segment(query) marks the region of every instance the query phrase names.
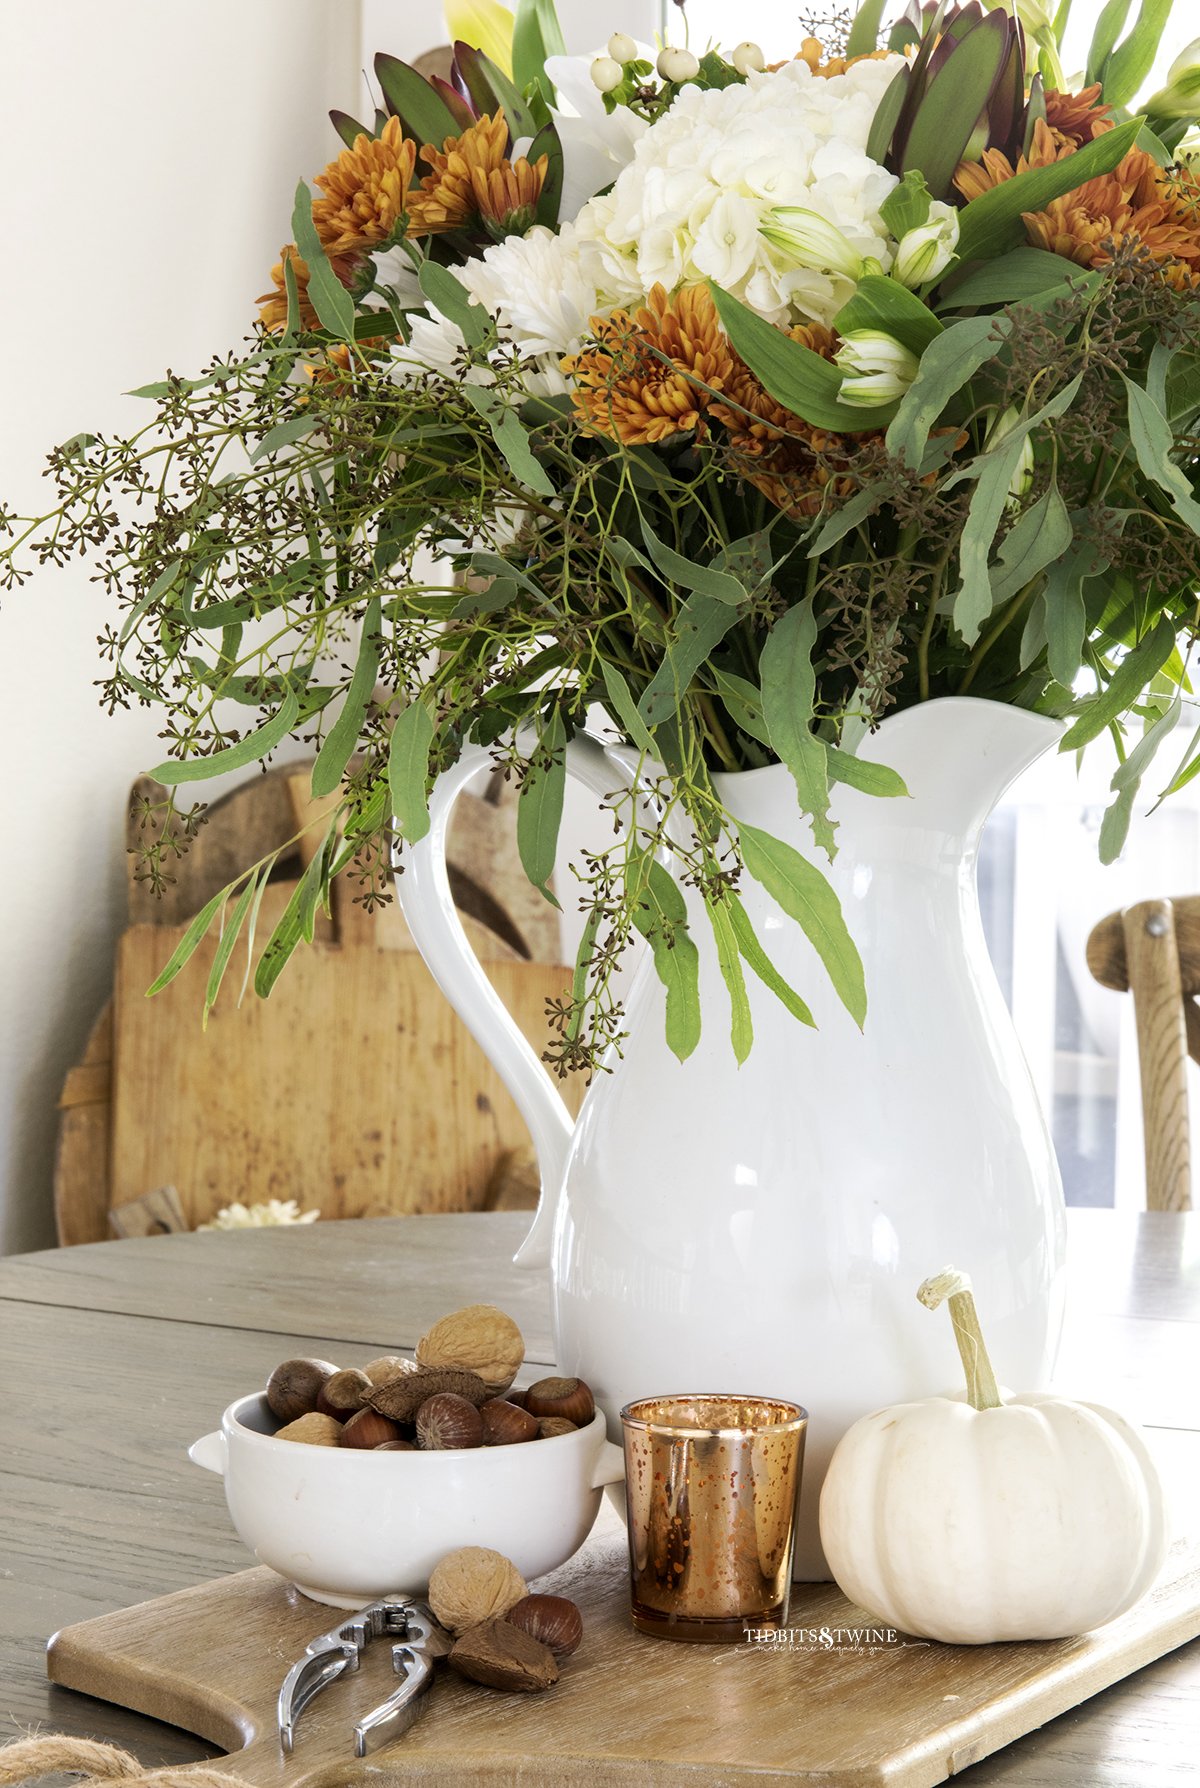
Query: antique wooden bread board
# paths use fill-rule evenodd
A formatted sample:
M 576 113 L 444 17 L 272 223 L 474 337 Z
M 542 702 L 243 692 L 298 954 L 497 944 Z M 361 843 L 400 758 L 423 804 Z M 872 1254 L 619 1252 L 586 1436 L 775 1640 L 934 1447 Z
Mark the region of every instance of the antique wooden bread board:
M 538 1696 L 505 1695 L 457 1679 L 442 1665 L 415 1725 L 393 1745 L 356 1764 L 350 1751 L 353 1720 L 394 1686 L 386 1644 L 369 1648 L 359 1673 L 329 1687 L 300 1718 L 294 1756 L 283 1759 L 275 1736 L 274 1701 L 283 1674 L 312 1638 L 337 1624 L 338 1613 L 306 1601 L 265 1568 L 248 1571 L 65 1629 L 50 1642 L 48 1669 L 53 1681 L 182 1727 L 232 1753 L 229 1769 L 252 1784 L 334 1788 L 364 1780 L 377 1785 L 477 1781 L 523 1788 L 594 1788 L 623 1782 L 656 1788 L 802 1783 L 821 1788 L 931 1788 L 1200 1633 L 1200 1544 L 1178 1542 L 1155 1589 L 1136 1609 L 1101 1632 L 1078 1640 L 972 1648 L 902 1643 L 877 1649 L 699 1647 L 640 1637 L 628 1625 L 624 1532 L 607 1506 L 584 1551 L 537 1586 L 574 1596 L 585 1613 L 585 1640 L 554 1688 Z M 791 1629 L 851 1629 L 871 1624 L 832 1584 L 796 1586 L 790 1618 Z

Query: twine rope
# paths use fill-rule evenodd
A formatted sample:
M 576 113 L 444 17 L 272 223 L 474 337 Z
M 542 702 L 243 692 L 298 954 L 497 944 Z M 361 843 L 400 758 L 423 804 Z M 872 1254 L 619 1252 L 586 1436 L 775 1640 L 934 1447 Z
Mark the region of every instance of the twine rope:
M 16 1741 L 0 1748 L 0 1788 L 7 1788 L 57 1774 L 72 1774 L 82 1777 L 81 1788 L 94 1788 L 113 1783 L 129 1784 L 129 1788 L 251 1788 L 244 1779 L 213 1767 L 202 1765 L 176 1765 L 147 1769 L 135 1757 L 117 1747 L 88 1740 L 53 1734 Z

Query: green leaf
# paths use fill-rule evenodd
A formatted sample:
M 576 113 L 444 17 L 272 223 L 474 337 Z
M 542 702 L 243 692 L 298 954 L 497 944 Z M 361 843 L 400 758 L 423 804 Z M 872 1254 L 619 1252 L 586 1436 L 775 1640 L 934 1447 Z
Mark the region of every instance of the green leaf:
M 545 119 L 544 107 L 539 117 L 527 103 L 515 85 L 491 59 L 481 51 L 459 41 L 454 46 L 456 66 L 477 109 L 494 115 L 498 107 L 503 111 L 513 138 L 527 137 L 532 139 Z
M 284 342 L 294 342 L 301 329 L 301 318 L 298 283 L 293 257 L 285 256 L 283 262 L 284 281 L 287 307 L 284 336 Z
M 906 104 L 912 82 L 912 69 L 907 65 L 899 69 L 886 89 L 872 119 L 866 149 L 867 157 L 881 165 L 886 161 L 896 128 Z M 896 48 L 896 44 L 889 39 L 889 47 Z
M 1175 443 L 1171 426 L 1148 394 L 1122 374 L 1127 389 L 1130 438 L 1143 474 L 1166 493 L 1176 514 L 1194 534 L 1200 535 L 1200 507 L 1187 476 L 1169 456 Z
M 380 597 L 375 597 L 369 602 L 364 619 L 358 656 L 343 706 L 323 742 L 313 767 L 311 787 L 314 798 L 320 799 L 332 793 L 338 786 L 350 757 L 358 741 L 368 706 L 374 691 L 378 672 L 380 645 Z
M 206 989 L 202 1025 L 206 1029 L 209 1014 L 214 1007 L 229 960 L 256 892 L 259 878 L 257 872 L 252 872 L 229 920 L 225 925 L 212 961 Z
M 771 750 L 771 743 L 762 707 L 761 692 L 753 683 L 735 674 L 713 667 L 714 683 L 723 703 L 737 726 L 754 739 Z
M 731 923 L 741 955 L 761 981 L 799 1022 L 816 1027 L 810 1009 L 790 985 L 780 974 L 765 952 L 738 896 L 727 892 L 723 903 L 728 908 Z
M 1089 86 L 1102 77 L 1104 67 L 1122 32 L 1130 9 L 1131 0 L 1108 0 L 1102 9 L 1095 25 L 1087 57 L 1084 84 Z
M 992 608 L 1006 601 L 1067 552 L 1073 537 L 1072 522 L 1056 483 L 1052 483 L 1040 499 L 1023 512 L 1005 537 L 991 575 Z
M 1109 106 L 1123 107 L 1128 105 L 1152 71 L 1164 31 L 1171 16 L 1174 0 L 1143 0 L 1137 20 L 1122 43 L 1108 56 L 1103 75 L 1103 102 Z
M 173 981 L 193 954 L 217 913 L 229 898 L 236 881 L 221 889 L 190 922 L 185 932 L 164 967 L 146 991 L 146 998 L 154 996 Z
M 528 769 L 521 786 L 517 810 L 517 839 L 522 864 L 530 881 L 553 906 L 560 906 L 548 885 L 553 873 L 564 800 L 566 768 L 565 761 L 566 734 L 561 712 L 556 706 L 538 743 L 535 760 Z
M 513 76 L 517 87 L 526 90 L 536 83 L 549 105 L 557 104 L 557 92 L 544 69 L 547 56 L 565 54 L 565 44 L 553 0 L 516 0 L 512 47 Z
M 700 565 L 676 552 L 659 539 L 644 516 L 640 516 L 641 530 L 648 551 L 655 565 L 664 577 L 680 587 L 728 604 L 737 604 L 746 600 L 747 592 L 742 582 L 728 572 Z
M 453 114 L 428 81 L 413 68 L 397 58 L 381 53 L 376 55 L 374 65 L 376 77 L 391 113 L 399 117 L 407 135 L 415 139 L 418 145 L 430 142 L 440 149 L 447 136 L 458 137 L 460 129 Z
M 617 667 L 606 659 L 601 664 L 603 679 L 614 718 L 623 727 L 638 750 L 653 758 L 656 754 L 655 742 L 639 712 L 626 679 Z
M 166 786 L 205 780 L 265 758 L 290 732 L 299 712 L 299 703 L 296 693 L 289 687 L 280 708 L 266 723 L 237 742 L 207 757 L 183 761 L 167 760 L 147 773 Z
M 702 1031 L 699 992 L 699 953 L 688 930 L 685 899 L 668 871 L 648 854 L 636 859 L 634 885 L 627 890 L 633 898 L 632 922 L 650 946 L 656 972 L 666 991 L 666 1041 L 681 1062 L 694 1051 Z
M 364 135 L 371 139 L 374 135 L 373 130 L 342 110 L 334 108 L 330 111 L 329 117 L 338 135 L 347 148 L 352 148 L 360 135 Z
M 944 333 L 944 327 L 919 297 L 894 279 L 876 275 L 867 275 L 861 279 L 853 296 L 836 315 L 835 328 L 844 338 L 851 330 L 878 329 L 891 336 L 920 358 L 933 341 Z
M 784 612 L 774 623 L 764 645 L 760 661 L 763 707 L 772 747 L 793 776 L 801 809 L 810 817 L 815 841 L 832 858 L 835 854 L 834 828 L 828 819 L 829 791 L 825 746 L 811 730 L 816 683 L 811 653 L 818 633 L 811 599 L 806 599 Z
M 502 398 L 488 388 L 466 385 L 461 388 L 463 396 L 487 421 L 497 447 L 518 482 L 543 497 L 554 498 L 557 493 L 547 473 L 533 453 L 528 433 L 515 411 L 508 407 Z
M 869 485 L 835 507 L 817 534 L 807 553 L 808 558 L 819 558 L 848 533 L 875 514 L 885 499 L 879 487 Z
M 1005 318 L 974 317 L 953 324 L 925 351 L 915 381 L 903 398 L 886 435 L 887 452 L 914 465 L 920 461 L 933 426 L 947 404 L 987 362 L 999 353 L 1012 324 Z
M 587 989 L 588 970 L 603 915 L 603 908 L 597 905 L 592 907 L 587 917 L 580 940 L 575 959 L 572 982 L 572 1002 L 574 1009 L 567 1025 L 567 1037 L 572 1042 L 578 1039 L 582 1025 L 584 1013 L 583 1004 Z
M 1007 21 L 1001 13 L 991 13 L 961 38 L 928 85 L 904 144 L 900 173 L 920 169 L 934 198 L 945 201 L 953 194 L 953 176 L 990 98 L 1007 57 L 1009 45 Z
M 911 230 L 923 226 L 928 220 L 932 199 L 923 174 L 916 168 L 909 170 L 880 207 L 880 216 L 892 237 L 899 241 Z
M 458 327 L 468 345 L 475 349 L 485 348 L 495 335 L 494 325 L 487 311 L 473 300 L 464 284 L 447 268 L 431 260 L 424 260 L 418 274 L 418 281 L 425 296 L 447 319 Z
M 324 843 L 310 861 L 290 897 L 265 947 L 255 972 L 254 981 L 256 994 L 263 999 L 269 996 L 281 972 L 303 937 L 311 941 L 315 928 L 313 922 L 323 876 L 327 867 L 326 851 Z
M 1129 709 L 1142 691 L 1165 663 L 1175 648 L 1175 633 L 1171 622 L 1165 615 L 1160 617 L 1154 628 L 1143 636 L 1119 664 L 1105 689 L 1089 702 L 1082 713 L 1060 742 L 1060 751 L 1077 749 L 1090 742 Z
M 991 547 L 1005 509 L 1027 435 L 1045 420 L 1065 412 L 1078 392 L 1082 375 L 1078 375 L 1034 414 L 1021 419 L 998 443 L 946 482 L 946 489 L 966 476 L 978 477 L 960 542 L 959 565 L 962 581 L 954 599 L 953 622 L 966 644 L 974 645 L 986 617 L 992 612 L 994 599 L 989 564 Z
M 1182 707 L 1181 696 L 1177 694 L 1165 710 L 1147 729 L 1142 738 L 1114 774 L 1111 785 L 1116 797 L 1105 813 L 1100 830 L 1100 855 L 1102 863 L 1109 864 L 1119 856 L 1127 838 L 1134 803 L 1144 777 L 1156 753 L 1178 723 Z
M 1019 246 L 1004 255 L 999 261 L 978 266 L 941 298 L 939 310 L 973 308 L 983 305 L 1019 303 L 1046 294 L 1064 292 L 1072 285 L 1087 279 L 1086 271 L 1066 257 L 1030 246 Z
M 307 183 L 302 179 L 297 185 L 292 220 L 293 234 L 300 256 L 307 264 L 309 276 L 307 291 L 322 326 L 345 341 L 353 343 L 355 316 L 353 300 L 334 273 L 314 225 L 312 213 L 312 197 Z
M 1029 669 L 1046 648 L 1046 606 L 1044 592 L 1038 592 L 1029 604 L 1019 646 L 1019 666 L 1022 671 Z
M 1050 568 L 1044 592 L 1046 644 L 1050 675 L 1064 688 L 1070 689 L 1081 666 L 1087 621 L 1083 590 L 1083 582 L 1107 569 L 1109 555 L 1097 546 L 1084 540 Z
M 425 701 L 418 699 L 409 703 L 400 713 L 393 727 L 389 743 L 388 766 L 388 789 L 392 809 L 400 834 L 407 843 L 415 843 L 429 832 L 430 822 L 427 789 L 430 753 L 434 737 L 434 718 Z
M 1097 176 L 1111 171 L 1133 145 L 1143 120 L 1136 117 L 1100 135 L 1059 162 L 1021 172 L 971 201 L 960 213 L 959 257 L 963 261 L 996 258 L 1023 239 L 1023 213 L 1041 211 L 1054 199 Z
M 709 287 L 721 321 L 733 346 L 771 395 L 788 409 L 815 427 L 853 435 L 878 428 L 894 414 L 894 406 L 882 406 L 869 412 L 841 402 L 838 394 L 844 376 L 840 368 L 819 356 L 761 318 L 710 280 Z
M 846 45 L 845 55 L 849 58 L 870 54 L 876 50 L 882 17 L 890 0 L 862 0 L 855 13 Z
M 826 745 L 825 750 L 830 781 L 843 783 L 871 796 L 886 798 L 907 796 L 909 792 L 903 778 L 890 766 L 861 758 L 838 747 Z
M 737 622 L 737 611 L 727 603 L 696 593 L 689 597 L 675 618 L 673 638 L 663 642 L 663 660 L 639 701 L 638 709 L 648 727 L 655 728 L 667 717 L 678 710 L 695 676 L 714 648 Z
M 533 167 L 544 153 L 547 158 L 547 170 L 538 200 L 535 220 L 537 224 L 555 230 L 559 224 L 564 178 L 564 157 L 560 135 L 553 120 L 540 128 L 527 153 L 528 162 Z
M 731 1043 L 739 1066 L 747 1059 L 753 1043 L 753 1024 L 736 933 L 724 900 L 705 902 L 716 945 L 719 968 L 730 997 L 731 1007 Z
M 795 849 L 765 832 L 744 823 L 738 827 L 742 853 L 747 872 L 764 887 L 784 912 L 797 921 L 815 948 L 840 999 L 860 1027 L 865 1021 L 867 1002 L 862 961 L 847 928 L 836 893 L 826 878 Z

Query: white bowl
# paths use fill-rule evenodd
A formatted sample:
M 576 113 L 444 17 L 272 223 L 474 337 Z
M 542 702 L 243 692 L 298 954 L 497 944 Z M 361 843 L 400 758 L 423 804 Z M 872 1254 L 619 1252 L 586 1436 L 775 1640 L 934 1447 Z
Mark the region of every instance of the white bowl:
M 424 1594 L 431 1570 L 447 1552 L 464 1545 L 488 1546 L 506 1555 L 528 1580 L 559 1566 L 581 1547 L 595 1521 L 603 1486 L 624 1477 L 623 1451 L 606 1440 L 603 1414 L 575 1433 L 508 1446 L 429 1452 L 378 1452 L 278 1440 L 264 1395 L 244 1396 L 224 1410 L 220 1430 L 193 1443 L 188 1456 L 197 1464 L 223 1476 L 229 1510 L 240 1538 L 260 1560 L 314 1600 L 352 1609 L 390 1593 Z

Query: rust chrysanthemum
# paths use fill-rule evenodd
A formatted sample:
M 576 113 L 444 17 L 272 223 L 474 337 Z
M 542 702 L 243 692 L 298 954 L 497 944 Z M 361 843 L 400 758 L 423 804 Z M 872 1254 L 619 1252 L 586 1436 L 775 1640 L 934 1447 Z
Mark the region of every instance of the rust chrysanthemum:
M 508 126 L 502 111 L 493 116 L 485 114 L 457 137 L 446 137 L 440 150 L 433 143 L 422 146 L 421 158 L 431 171 L 421 179 L 421 194 L 415 201 L 415 214 L 424 230 L 441 231 L 463 227 L 476 217 L 475 181 L 486 184 L 489 175 L 503 167 L 508 140 Z
M 1046 125 L 1056 143 L 1062 148 L 1078 148 L 1114 127 L 1110 108 L 1098 102 L 1102 91 L 1101 83 L 1096 83 L 1075 93 L 1054 89 L 1045 93 Z
M 831 485 L 837 497 L 846 497 L 855 486 L 842 470 L 847 450 L 846 438 L 814 428 L 778 403 L 737 356 L 724 390 L 729 402 L 713 402 L 710 413 L 726 430 L 728 466 L 792 519 L 810 518 L 819 511 Z M 838 338 L 827 328 L 816 324 L 791 328 L 790 338 L 826 359 L 833 360 Z
M 710 294 L 705 287 L 685 288 L 670 296 L 657 284 L 636 314 L 619 309 L 606 318 L 594 318 L 595 346 L 561 363 L 574 384 L 572 399 L 578 416 L 595 431 L 631 445 L 653 444 L 681 434 L 703 435 L 705 412 L 713 402 L 712 391 L 721 392 L 733 374 L 736 356 L 722 332 Z
M 313 202 L 313 221 L 322 244 L 330 258 L 369 250 L 394 238 L 409 207 L 409 196 L 416 160 L 416 144 L 404 136 L 399 120 L 392 116 L 376 139 L 363 134 L 315 179 L 324 196 Z
M 826 56 L 826 51 L 819 39 L 811 36 L 804 39 L 795 57 L 768 65 L 768 71 L 773 72 L 786 66 L 788 60 L 800 60 L 807 64 L 812 74 L 825 79 L 843 74 L 858 62 L 884 59 L 890 52 L 886 49 L 871 51 L 854 57 Z
M 1022 214 L 1031 244 L 1061 255 L 1088 269 L 1108 264 L 1120 248 L 1138 249 L 1161 267 L 1162 277 L 1179 290 L 1200 284 L 1200 182 L 1185 169 L 1161 169 L 1148 153 L 1135 148 L 1109 173 L 1097 177 L 1052 201 L 1043 211 Z M 955 183 L 968 201 L 1031 166 L 1043 166 L 1074 154 L 1074 147 L 1057 142 L 1048 124 L 1039 121 L 1028 158 L 1021 157 L 1015 169 L 1000 152 L 987 151 L 981 163 L 960 166 Z

